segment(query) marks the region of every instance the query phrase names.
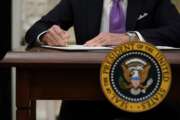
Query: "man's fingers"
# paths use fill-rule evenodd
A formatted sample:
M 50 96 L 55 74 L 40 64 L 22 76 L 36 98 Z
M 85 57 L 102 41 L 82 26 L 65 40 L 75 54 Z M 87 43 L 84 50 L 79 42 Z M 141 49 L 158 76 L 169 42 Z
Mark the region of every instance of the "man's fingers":
M 100 33 L 99 35 L 85 43 L 86 46 L 101 46 L 106 45 L 105 42 L 106 44 L 107 37 L 107 33 Z
M 126 42 L 128 42 L 128 36 L 124 34 L 120 34 L 108 33 L 100 33 L 98 36 L 92 39 L 85 43 L 86 46 L 99 46 L 114 45 L 112 46 L 122 44 Z
M 106 39 L 102 38 L 93 45 L 95 46 L 104 46 L 106 42 Z
M 53 25 L 44 36 L 43 38 L 43 42 L 44 42 L 49 45 L 54 45 L 58 46 L 59 45 L 64 45 L 62 46 L 67 45 L 68 41 L 70 37 L 70 36 L 66 31 L 62 30 L 59 26 L 55 25 Z
M 100 38 L 101 37 L 97 36 L 96 37 L 86 42 L 86 45 L 90 45 L 96 43 Z
M 57 45 L 55 46 L 60 45 L 65 45 L 65 44 L 62 38 L 58 36 L 55 32 L 51 31 L 48 31 L 43 37 L 43 41 L 45 44 L 52 45 Z
M 96 40 L 86 46 L 103 46 L 105 39 L 101 38 L 97 39 L 99 40 Z
M 43 37 L 43 42 L 48 45 L 54 45 L 55 43 L 53 38 L 50 34 L 46 33 Z
M 66 32 L 59 27 L 60 26 L 54 25 L 53 24 L 52 28 L 57 34 L 63 38 L 63 36 L 65 33 Z
M 64 37 L 63 35 L 64 39 L 68 39 L 69 40 L 71 36 L 70 35 L 68 32 L 65 32 Z
M 57 45 L 62 44 L 58 42 L 61 41 L 61 38 L 60 38 L 52 32 L 48 32 L 46 35 L 47 40 L 46 40 L 48 45 Z
M 96 46 L 96 43 L 99 47 L 99 45 L 102 41 L 103 39 L 101 38 L 103 38 L 102 34 L 100 34 L 94 38 L 90 40 L 85 43 L 86 46 Z
M 59 35 L 64 39 L 69 39 L 70 38 L 70 34 L 62 29 L 58 26 L 57 25 L 53 25 L 52 29 Z
M 68 42 L 70 38 L 70 34 L 66 31 L 65 31 L 58 26 L 57 25 L 53 25 L 52 28 L 56 33 L 57 34 L 63 39 L 63 41 L 67 43 Z
M 48 32 L 48 34 L 50 34 L 53 38 L 53 39 L 58 41 L 59 40 L 63 40 L 63 38 L 59 35 L 52 29 L 51 28 Z

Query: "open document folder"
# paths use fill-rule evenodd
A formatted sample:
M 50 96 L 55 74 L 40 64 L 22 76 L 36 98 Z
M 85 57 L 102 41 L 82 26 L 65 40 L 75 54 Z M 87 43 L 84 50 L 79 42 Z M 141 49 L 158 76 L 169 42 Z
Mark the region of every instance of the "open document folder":
M 42 45 L 41 47 L 45 48 L 56 49 L 61 50 L 76 51 L 91 50 L 111 50 L 114 48 L 112 47 L 92 47 L 81 45 L 74 45 L 60 46 L 56 46 Z
M 155 46 L 159 49 L 162 50 L 180 50 L 180 48 L 173 47 L 167 46 Z
M 41 45 L 41 47 L 46 48 L 53 49 L 62 50 L 73 51 L 77 51 L 92 50 L 111 50 L 116 46 L 110 47 L 102 47 L 104 46 L 98 47 L 92 47 L 81 45 L 74 45 L 60 46 L 53 46 L 45 45 Z M 157 46 L 158 49 L 163 50 L 180 50 L 180 48 L 176 48 L 167 46 Z

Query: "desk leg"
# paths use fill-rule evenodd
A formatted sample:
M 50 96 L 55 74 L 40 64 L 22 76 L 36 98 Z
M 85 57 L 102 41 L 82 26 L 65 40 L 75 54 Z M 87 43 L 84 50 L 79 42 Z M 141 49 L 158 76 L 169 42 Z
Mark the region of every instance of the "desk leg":
M 16 71 L 16 102 L 17 110 L 16 112 L 17 120 L 35 120 L 36 118 L 36 102 L 32 100 L 31 101 L 30 95 L 31 97 L 30 92 L 30 83 L 28 77 L 29 77 L 27 73 L 27 71 L 20 69 L 17 68 Z
M 34 101 L 31 101 L 32 105 L 31 103 L 31 118 L 32 120 L 36 120 L 36 101 L 32 100 Z
M 37 102 L 33 101 L 31 107 L 27 108 L 17 108 L 16 114 L 17 116 L 17 120 L 36 120 L 36 103 Z

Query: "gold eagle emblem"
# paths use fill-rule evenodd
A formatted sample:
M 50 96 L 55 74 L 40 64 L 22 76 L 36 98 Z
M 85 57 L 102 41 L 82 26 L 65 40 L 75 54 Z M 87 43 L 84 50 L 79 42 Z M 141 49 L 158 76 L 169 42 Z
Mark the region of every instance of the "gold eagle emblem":
M 151 66 L 151 65 L 147 63 L 144 61 L 137 59 L 132 59 L 134 60 L 129 60 L 125 63 L 121 65 L 123 72 L 123 76 L 127 83 L 128 84 L 124 87 L 127 89 L 130 89 L 131 94 L 136 95 L 140 94 L 141 92 L 144 93 L 145 93 L 147 88 L 152 84 L 153 80 L 151 79 L 148 80 L 147 79 L 148 77 Z M 145 81 L 147 80 L 147 82 Z

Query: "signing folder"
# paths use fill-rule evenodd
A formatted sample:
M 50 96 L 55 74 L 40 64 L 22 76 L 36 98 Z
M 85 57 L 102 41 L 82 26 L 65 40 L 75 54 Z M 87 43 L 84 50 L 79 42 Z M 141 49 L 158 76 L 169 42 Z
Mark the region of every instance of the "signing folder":
M 60 46 L 53 46 L 47 45 L 43 45 L 40 47 L 47 48 L 60 50 L 73 51 L 80 51 L 95 50 L 111 50 L 114 48 L 112 47 L 104 47 L 102 46 L 98 47 L 100 46 L 96 47 L 92 47 L 81 45 L 74 45 Z
M 116 46 L 110 46 L 109 47 L 105 46 L 107 47 L 103 46 L 93 47 L 81 45 L 74 45 L 60 46 L 54 46 L 46 45 L 42 45 L 40 46 L 44 48 L 55 49 L 59 50 L 72 51 L 83 51 L 98 50 L 111 50 Z M 156 46 L 158 49 L 163 50 L 180 50 L 180 48 L 178 48 L 167 46 Z

